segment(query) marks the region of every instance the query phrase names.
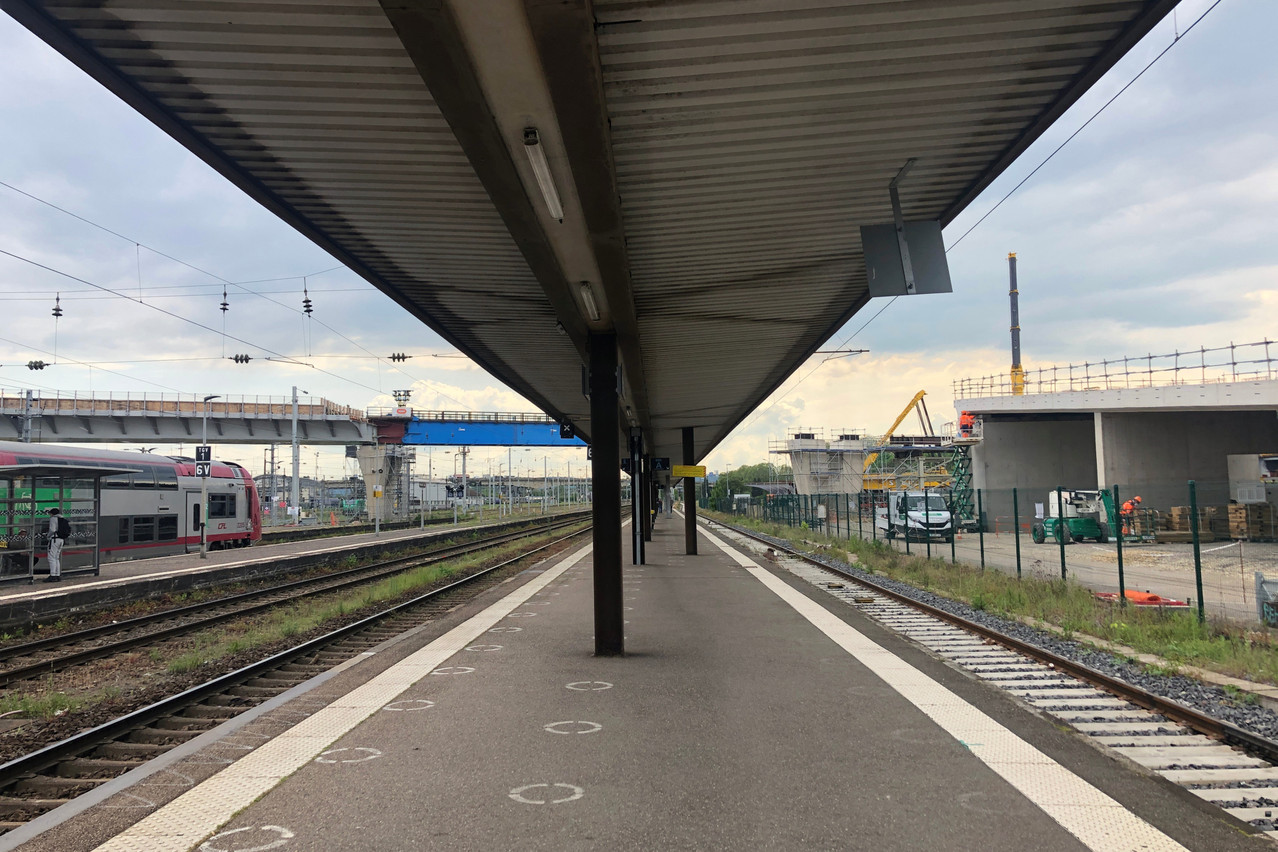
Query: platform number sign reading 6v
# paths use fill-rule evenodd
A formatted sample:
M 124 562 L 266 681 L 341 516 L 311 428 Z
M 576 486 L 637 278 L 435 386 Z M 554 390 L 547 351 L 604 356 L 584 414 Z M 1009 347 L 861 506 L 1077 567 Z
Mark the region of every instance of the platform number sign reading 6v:
M 211 476 L 211 446 L 205 445 L 196 446 L 196 477 L 207 478 Z

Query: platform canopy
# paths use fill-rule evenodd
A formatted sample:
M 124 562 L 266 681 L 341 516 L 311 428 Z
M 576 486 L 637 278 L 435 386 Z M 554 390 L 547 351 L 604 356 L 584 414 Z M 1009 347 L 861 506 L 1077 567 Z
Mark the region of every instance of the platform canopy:
M 591 331 L 615 330 L 624 372 L 623 419 L 641 425 L 654 455 L 680 457 L 679 429 L 696 427 L 695 456 L 702 457 L 870 299 L 859 226 L 893 222 L 887 185 L 910 159 L 915 163 L 898 187 L 905 220 L 947 224 L 1175 4 L 1170 0 L 457 0 L 276 0 L 269 2 L 162 0 L 0 0 L 5 10 L 231 180 L 545 411 L 591 433 L 580 373 Z M 538 182 L 532 147 L 542 150 L 559 210 Z

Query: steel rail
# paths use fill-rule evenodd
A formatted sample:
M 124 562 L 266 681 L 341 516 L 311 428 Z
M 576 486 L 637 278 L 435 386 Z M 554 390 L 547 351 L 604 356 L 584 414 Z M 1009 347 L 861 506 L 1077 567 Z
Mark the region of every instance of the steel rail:
M 1278 743 L 1175 701 L 1148 691 L 1122 680 L 986 626 L 917 600 L 880 584 L 827 564 L 791 547 L 744 529 L 717 521 L 707 521 L 721 526 L 870 588 L 888 598 L 921 610 L 934 617 L 1002 645 L 1009 649 L 1047 664 L 1117 695 L 1132 703 L 1176 721 L 1204 735 L 1235 745 L 1278 765 Z
M 0 788 L 39 772 L 59 762 L 79 755 L 103 743 L 119 739 L 123 735 L 152 721 L 170 715 L 190 705 L 275 669 L 295 658 L 312 652 L 356 634 L 393 616 L 401 614 L 560 543 L 574 538 L 592 529 L 587 527 L 544 544 L 442 587 L 374 614 L 169 697 L 0 765 Z
M 559 519 L 549 524 L 502 532 L 494 536 L 463 544 L 443 547 L 408 556 L 312 578 L 308 578 L 135 618 L 0 650 L 0 660 L 36 653 L 45 649 L 89 640 L 114 633 L 121 633 L 158 622 L 171 620 L 229 606 L 234 609 L 146 633 L 6 670 L 0 670 L 0 687 L 109 656 L 141 645 L 161 641 L 231 620 L 241 618 L 309 597 L 325 594 L 372 582 L 419 567 L 498 546 L 540 532 L 552 532 L 582 519 Z M 261 598 L 281 594 L 286 595 L 246 606 L 235 606 Z M 291 595 L 287 592 L 318 586 Z
M 0 646 L 0 661 L 31 654 L 46 649 L 93 638 L 98 635 L 130 629 L 182 614 L 191 614 L 237 601 L 248 600 L 271 593 L 323 582 L 392 565 L 411 559 L 430 556 L 447 548 L 437 550 L 425 550 L 411 556 L 377 562 L 316 577 L 307 578 L 212 600 L 164 610 L 110 624 L 8 646 Z M 548 530 L 560 525 L 561 520 L 579 520 L 589 517 L 588 512 L 561 515 L 541 528 Z M 513 529 L 506 529 L 504 524 L 500 534 L 520 537 L 525 530 L 532 529 L 532 524 Z M 458 528 L 458 532 L 470 532 L 469 528 Z M 306 569 L 300 567 L 292 573 Z

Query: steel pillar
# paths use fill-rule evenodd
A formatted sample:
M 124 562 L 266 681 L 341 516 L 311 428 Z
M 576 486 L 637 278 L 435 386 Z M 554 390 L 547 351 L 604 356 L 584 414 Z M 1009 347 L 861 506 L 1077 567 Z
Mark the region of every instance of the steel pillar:
M 593 570 L 595 653 L 600 656 L 618 656 L 624 654 L 624 617 L 622 587 L 621 495 L 619 475 L 620 463 L 619 441 L 620 428 L 617 382 L 617 351 L 615 334 L 592 334 L 590 338 L 590 405 L 592 432 L 591 471 L 593 498 L 592 510 L 593 530 Z
M 643 506 L 644 542 L 652 541 L 653 519 L 653 486 L 654 480 L 652 468 L 651 457 L 645 453 L 643 460 L 643 490 L 644 502 Z
M 641 564 L 642 556 L 642 544 L 643 540 L 641 514 L 642 499 L 641 494 L 641 437 L 638 429 L 632 429 L 629 443 L 631 468 L 632 550 L 632 564 Z
M 685 546 L 687 555 L 697 555 L 697 536 L 696 525 L 697 491 L 696 478 L 688 477 L 683 479 L 684 489 Z M 695 463 L 694 452 L 694 434 L 693 427 L 684 427 L 682 431 L 683 456 L 682 463 L 686 465 L 691 465 Z

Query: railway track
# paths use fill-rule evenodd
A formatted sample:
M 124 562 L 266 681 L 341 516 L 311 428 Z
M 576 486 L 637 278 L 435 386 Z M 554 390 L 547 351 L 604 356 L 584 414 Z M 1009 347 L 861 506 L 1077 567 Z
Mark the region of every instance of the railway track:
M 546 524 L 503 532 L 474 541 L 426 549 L 412 555 L 308 578 L 286 582 L 218 599 L 166 610 L 91 628 L 0 648 L 0 687 L 114 655 L 140 646 L 153 644 L 305 599 L 367 584 L 416 568 L 484 550 L 527 537 L 530 533 L 555 531 L 582 521 L 582 517 L 569 517 Z
M 589 525 L 436 589 L 99 726 L 0 765 L 0 833 L 8 832 L 144 763 L 259 704 L 385 641 L 444 613 L 502 581 L 523 561 L 589 531 Z M 524 536 L 543 530 L 524 531 Z
M 1278 841 L 1278 742 L 1274 741 L 1043 648 L 910 597 L 884 585 L 820 561 L 777 540 L 733 526 L 711 521 L 725 536 L 757 552 L 771 552 L 774 563 L 850 605 L 876 621 L 1092 739 L 1096 743 L 1185 788 Z

